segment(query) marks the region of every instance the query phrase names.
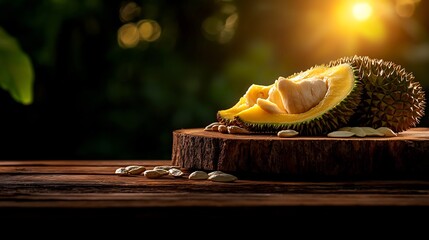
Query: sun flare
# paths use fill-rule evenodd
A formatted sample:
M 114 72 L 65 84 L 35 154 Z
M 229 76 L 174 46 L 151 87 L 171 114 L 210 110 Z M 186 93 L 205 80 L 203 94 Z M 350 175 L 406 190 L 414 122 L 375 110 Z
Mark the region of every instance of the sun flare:
M 355 3 L 352 8 L 352 12 L 355 19 L 359 21 L 364 21 L 371 17 L 372 11 L 372 7 L 369 3 L 365 2 L 358 2 L 360 3 Z

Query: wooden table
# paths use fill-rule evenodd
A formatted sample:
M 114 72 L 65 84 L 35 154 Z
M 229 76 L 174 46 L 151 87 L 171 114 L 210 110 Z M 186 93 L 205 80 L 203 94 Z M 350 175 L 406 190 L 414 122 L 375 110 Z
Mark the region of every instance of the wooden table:
M 131 177 L 122 177 L 114 174 L 117 168 L 130 165 L 143 165 L 149 169 L 159 165 L 170 165 L 170 160 L 123 160 L 85 161 L 81 160 L 43 161 L 0 161 L 0 219 L 4 222 L 15 224 L 53 224 L 68 220 L 75 220 L 75 225 L 96 223 L 111 224 L 138 224 L 145 228 L 161 224 L 170 229 L 181 223 L 214 229 L 221 225 L 223 230 L 244 222 L 248 230 L 252 226 L 266 224 L 288 226 L 299 225 L 348 223 L 354 219 L 363 218 L 362 226 L 373 226 L 382 222 L 389 223 L 391 227 L 404 223 L 413 223 L 417 227 L 419 223 L 426 223 L 429 216 L 429 179 L 403 179 L 399 180 L 379 179 L 344 180 L 340 181 L 303 181 L 259 179 L 239 179 L 232 183 L 213 182 L 206 180 L 190 180 L 186 178 L 165 177 L 158 179 L 149 179 L 142 175 Z M 420 216 L 427 220 L 416 221 Z

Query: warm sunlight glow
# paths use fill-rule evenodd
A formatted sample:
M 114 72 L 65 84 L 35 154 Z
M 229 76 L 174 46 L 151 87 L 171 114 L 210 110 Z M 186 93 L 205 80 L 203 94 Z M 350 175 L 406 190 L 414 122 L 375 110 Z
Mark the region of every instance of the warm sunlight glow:
M 353 6 L 352 10 L 354 18 L 359 21 L 363 21 L 368 19 L 371 16 L 372 12 L 372 7 L 369 3 L 365 2 L 361 2 L 359 3 L 355 3 Z
M 327 45 L 323 54 L 325 55 L 333 49 L 341 48 L 346 54 L 353 54 L 362 49 L 367 49 L 370 47 L 374 47 L 384 42 L 388 36 L 389 32 L 387 27 L 389 23 L 386 16 L 390 14 L 394 13 L 393 6 L 384 1 L 359 1 L 338 1 L 338 4 L 332 5 L 332 13 L 325 15 L 329 16 L 320 23 L 322 15 L 315 19 L 313 25 L 318 24 L 319 28 L 312 35 L 319 34 L 321 38 L 323 35 L 327 38 L 323 40 L 311 37 L 320 50 L 320 43 L 326 41 Z
M 421 0 L 396 0 L 395 9 L 395 10 L 398 15 L 399 16 L 403 18 L 409 18 L 414 14 L 416 6 L 420 1 Z

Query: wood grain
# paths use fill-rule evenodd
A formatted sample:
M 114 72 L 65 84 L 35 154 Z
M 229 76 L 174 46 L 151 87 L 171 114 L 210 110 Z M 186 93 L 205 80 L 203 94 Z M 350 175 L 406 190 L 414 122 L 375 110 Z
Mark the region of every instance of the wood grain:
M 46 236 L 47 229 L 60 229 L 66 233 L 77 233 L 83 229 L 93 230 L 97 237 L 104 235 L 108 237 L 115 233 L 124 234 L 124 230 L 130 229 L 149 232 L 155 229 L 182 234 L 192 233 L 196 229 L 208 229 L 220 234 L 225 230 L 254 234 L 255 230 L 249 231 L 249 227 L 270 232 L 284 233 L 284 227 L 288 226 L 287 233 L 295 230 L 292 226 L 319 227 L 325 223 L 331 228 L 346 223 L 354 231 L 356 225 L 350 224 L 353 219 L 364 219 L 366 225 L 379 227 L 381 222 L 389 224 L 389 229 L 395 226 L 399 229 L 404 229 L 403 223 L 413 223 L 413 234 L 417 225 L 426 221 L 417 221 L 429 215 L 429 180 L 375 180 L 313 181 L 294 181 L 242 178 L 232 183 L 222 183 L 205 180 L 190 180 L 186 177 L 189 173 L 189 169 L 183 168 L 186 174 L 183 178 L 164 177 L 159 179 L 149 179 L 142 175 L 131 177 L 121 177 L 114 174 L 116 168 L 129 165 L 143 165 L 150 169 L 155 166 L 172 164 L 171 160 L 81 160 L 35 161 L 26 161 L 0 161 L 0 220 L 4 229 L 18 226 L 25 230 L 23 234 Z
M 181 178 L 165 177 L 158 179 L 149 179 L 141 175 L 130 177 L 122 177 L 114 174 L 115 169 L 122 166 L 140 164 L 150 169 L 155 166 L 166 165 L 171 165 L 171 161 L 160 160 L 144 161 L 127 160 L 119 161 L 6 161 L 0 162 L 0 208 L 13 207 L 79 208 L 132 207 L 183 207 L 198 206 L 203 207 L 300 206 L 429 206 L 429 182 L 421 180 L 402 180 L 386 181 L 376 180 L 354 181 L 281 181 L 248 179 L 244 178 L 232 183 L 213 182 L 206 180 L 191 180 L 187 178 L 189 171 L 184 168 L 185 176 Z
M 188 169 L 217 170 L 232 172 L 242 175 L 261 177 L 267 177 L 297 179 L 324 179 L 377 178 L 429 178 L 429 128 L 415 128 L 401 133 L 396 137 L 369 137 L 361 138 L 357 137 L 345 138 L 311 137 L 280 138 L 270 135 L 238 135 L 207 131 L 200 129 L 181 129 L 173 132 L 172 163 Z

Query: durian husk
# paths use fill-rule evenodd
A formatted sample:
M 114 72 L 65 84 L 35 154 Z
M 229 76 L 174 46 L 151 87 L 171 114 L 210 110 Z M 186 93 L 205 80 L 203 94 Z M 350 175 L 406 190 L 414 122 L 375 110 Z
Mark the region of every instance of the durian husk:
M 333 66 L 345 63 L 351 64 L 357 71 L 358 77 L 363 86 L 362 99 L 355 113 L 350 119 L 350 126 L 363 126 L 375 128 L 383 127 L 387 127 L 396 132 L 401 132 L 411 128 L 416 127 L 425 113 L 426 100 L 424 90 L 412 73 L 408 72 L 401 66 L 392 62 L 379 59 L 374 59 L 367 56 L 358 56 L 354 56 L 339 58 L 328 63 L 327 66 Z

